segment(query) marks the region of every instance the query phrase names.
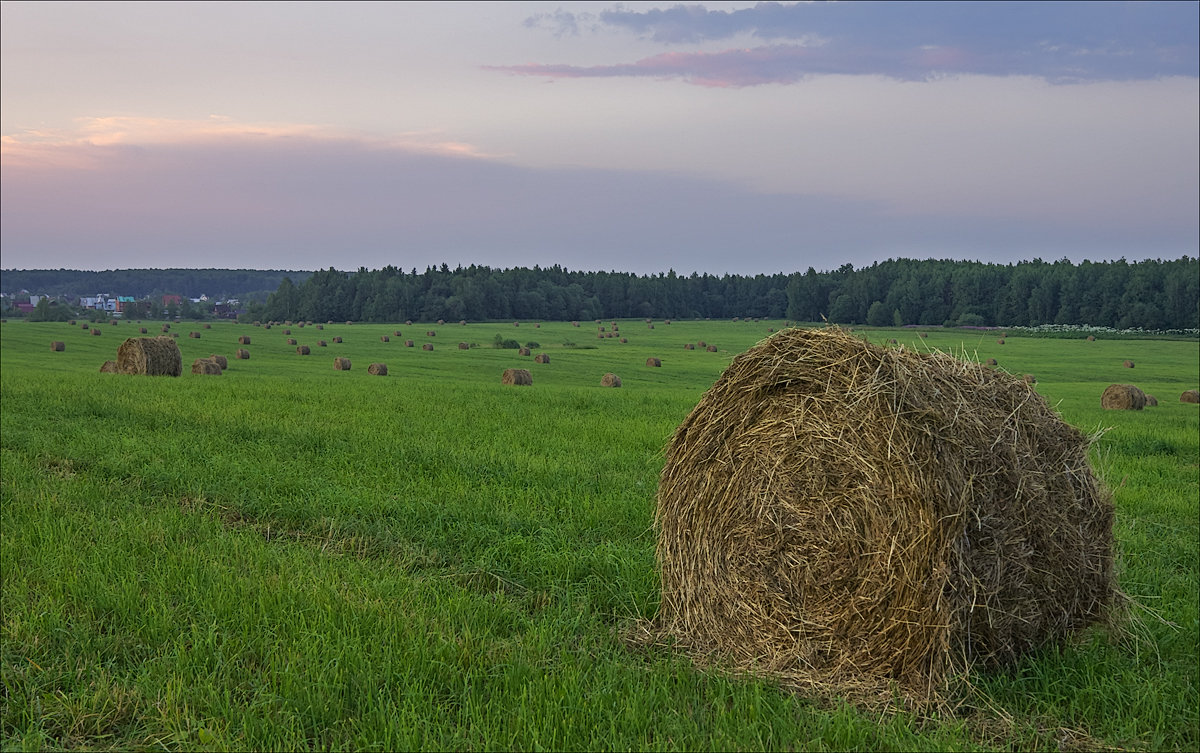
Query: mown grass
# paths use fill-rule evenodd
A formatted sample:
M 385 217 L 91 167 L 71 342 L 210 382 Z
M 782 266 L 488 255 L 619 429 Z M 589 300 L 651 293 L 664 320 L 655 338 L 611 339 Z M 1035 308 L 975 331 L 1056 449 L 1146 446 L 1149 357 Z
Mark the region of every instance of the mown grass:
M 3 739 L 5 749 L 408 749 L 885 750 L 1118 748 L 1191 750 L 1200 745 L 1198 438 L 1198 406 L 1177 403 L 1179 393 L 1200 383 L 1197 343 L 1174 341 L 1070 342 L 933 330 L 925 341 L 910 330 L 864 332 L 871 339 L 997 358 L 1002 369 L 1038 375 L 1038 389 L 1085 432 L 1109 428 L 1093 449 L 1097 467 L 1115 490 L 1122 588 L 1136 598 L 1130 640 L 1091 632 L 1074 645 L 1047 650 L 1002 673 L 975 677 L 975 691 L 953 717 L 883 714 L 790 693 L 769 682 L 702 672 L 671 652 L 630 650 L 621 632 L 658 607 L 652 524 L 655 491 L 665 440 L 731 358 L 781 322 L 618 322 L 629 343 L 595 338 L 595 324 L 345 325 L 290 329 L 314 354 L 299 357 L 279 327 L 177 324 L 185 362 L 216 352 L 230 356 L 230 369 L 221 377 L 135 378 L 97 373 L 136 324 L 104 325 L 98 338 L 66 325 L 12 322 L 0 329 L 0 417 Z M 1159 407 L 1125 414 L 1099 410 L 1099 394 L 1109 382 L 1133 382 L 1159 397 Z M 459 340 L 488 345 L 496 334 L 540 344 L 551 364 L 488 347 L 457 350 Z M 512 365 L 531 369 L 534 387 L 503 387 L 499 372 Z M 231 359 L 240 334 L 251 335 L 250 361 Z M 700 338 L 720 346 L 718 354 L 682 349 Z M 598 387 L 606 370 L 621 375 L 623 389 Z M 388 363 L 388 378 L 365 373 L 373 360 Z M 332 370 L 335 354 L 352 358 L 351 372 Z M 53 339 L 66 340 L 66 352 L 49 352 Z

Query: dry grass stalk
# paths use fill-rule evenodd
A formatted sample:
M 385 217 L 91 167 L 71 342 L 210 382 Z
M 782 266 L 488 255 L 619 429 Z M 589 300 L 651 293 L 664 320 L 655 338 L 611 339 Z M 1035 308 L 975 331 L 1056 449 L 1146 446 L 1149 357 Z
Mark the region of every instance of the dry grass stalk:
M 1187 403 L 1200 403 L 1200 391 L 1196 390 L 1185 390 L 1180 397 L 1180 402 Z
M 645 365 L 649 367 L 661 367 L 661 360 L 656 357 L 651 357 L 646 359 Z
M 387 376 L 388 372 L 387 366 L 382 363 L 371 363 L 368 368 L 368 374 L 382 376 Z
M 532 386 L 532 376 L 529 370 L 525 369 L 520 369 L 510 368 L 503 371 L 501 381 L 503 385 Z
M 172 337 L 150 337 L 129 338 L 118 347 L 116 366 L 120 373 L 156 376 L 172 376 L 177 377 L 182 374 L 182 356 L 178 345 Z
M 213 361 L 204 357 L 203 359 L 196 359 L 193 363 L 191 369 L 191 374 L 206 375 L 221 375 L 222 371 L 221 367 Z
M 550 359 L 548 355 L 549 354 L 541 353 L 534 357 L 534 362 L 542 364 L 546 364 L 550 363 Z
M 660 480 L 656 517 L 663 597 L 658 618 L 644 627 L 639 640 L 681 647 L 699 663 L 742 673 L 770 675 L 797 689 L 848 696 L 859 702 L 890 704 L 895 693 L 916 707 L 939 703 L 973 668 L 1000 665 L 1106 619 L 1117 596 L 1113 578 L 1113 502 L 1087 462 L 1088 438 L 1062 420 L 1041 396 L 1013 377 L 943 355 L 882 348 L 832 328 L 784 331 L 737 357 L 673 434 Z
M 1142 410 L 1146 403 L 1146 397 L 1143 391 L 1134 385 L 1124 384 L 1112 384 L 1106 388 L 1102 394 L 1101 401 L 1102 408 L 1108 410 Z
M 622 387 L 622 382 L 620 377 L 612 373 L 605 373 L 601 380 L 601 386 L 606 387 Z
M 350 359 L 343 357 L 335 357 L 333 364 L 333 368 L 336 370 L 346 371 L 351 370 L 351 363 Z
M 52 341 L 50 348 L 52 352 L 61 352 L 65 351 L 65 343 L 61 341 Z
M 235 352 L 235 358 L 243 360 L 247 360 L 250 358 L 250 354 L 248 350 L 239 348 Z

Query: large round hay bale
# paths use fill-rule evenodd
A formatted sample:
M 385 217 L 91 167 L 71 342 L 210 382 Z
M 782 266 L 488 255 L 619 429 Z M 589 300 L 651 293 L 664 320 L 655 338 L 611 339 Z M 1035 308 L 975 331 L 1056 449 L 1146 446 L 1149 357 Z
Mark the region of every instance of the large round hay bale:
M 1156 397 L 1150 394 L 1146 394 L 1146 407 L 1158 407 L 1158 401 Z
M 201 333 L 196 331 L 193 331 L 188 334 L 189 338 L 198 339 L 200 339 L 201 335 Z
M 228 360 L 226 356 L 218 354 L 210 354 L 209 359 L 218 364 L 222 370 L 228 369 Z
M 120 373 L 116 361 L 109 360 L 104 362 L 100 368 L 100 373 Z
M 71 326 L 76 326 L 78 322 L 74 319 L 70 319 L 69 321 L 68 319 L 68 325 Z
M 541 326 L 541 324 L 539 323 L 535 323 L 535 328 L 540 328 Z
M 1034 374 L 1025 374 L 1023 377 L 1023 381 L 1027 384 L 1033 385 L 1037 383 L 1037 380 Z
M 1108 410 L 1141 410 L 1145 407 L 1146 399 L 1144 392 L 1136 386 L 1127 384 L 1112 384 L 1107 387 L 1102 394 L 1101 401 L 1102 408 Z
M 524 347 L 518 348 L 518 356 L 531 356 L 531 349 Z
M 620 377 L 612 373 L 605 373 L 601 380 L 601 386 L 606 387 L 622 387 L 622 382 Z
M 317 342 L 317 346 L 320 347 L 327 347 L 327 342 L 324 340 L 318 340 Z
M 997 340 L 997 344 L 1000 345 L 1004 345 L 1006 341 L 1005 340 L 1004 338 L 1001 338 Z
M 61 341 L 52 341 L 51 346 L 51 351 L 56 352 L 61 352 L 65 351 L 65 343 Z
M 351 363 L 350 359 L 343 357 L 335 357 L 333 364 L 333 368 L 336 370 L 341 370 L 346 371 L 351 370 Z
M 243 360 L 247 360 L 250 358 L 250 354 L 248 350 L 244 349 L 237 349 L 235 353 L 235 358 Z
M 415 347 L 415 344 L 413 340 L 410 339 L 405 341 L 405 347 Z
M 718 352 L 718 347 L 712 344 L 709 344 L 706 348 L 706 352 Z
M 382 363 L 371 363 L 368 368 L 368 374 L 382 376 L 387 376 L 388 372 L 387 366 Z
M 196 359 L 193 363 L 191 369 L 191 374 L 208 375 L 222 375 L 222 368 L 215 362 L 206 358 L 202 359 Z
M 399 337 L 402 335 L 401 331 L 399 330 L 395 330 L 394 332 L 394 336 Z
M 283 332 L 283 334 L 287 335 L 291 335 L 291 330 L 289 329 L 284 329 Z
M 1122 363 L 1124 368 L 1129 368 L 1131 369 L 1135 367 L 1134 363 L 1130 360 L 1126 360 Z
M 689 350 L 695 350 L 695 345 L 691 343 L 684 344 L 684 349 Z
M 993 358 L 988 358 L 985 363 L 985 365 L 990 366 L 998 366 L 998 361 Z
M 526 369 L 509 368 L 502 371 L 502 384 L 507 385 L 520 385 L 529 386 L 533 384 L 531 373 Z
M 541 364 L 546 364 L 550 363 L 550 359 L 547 353 L 541 353 L 534 357 L 534 362 Z
M 703 340 L 698 340 L 695 345 L 697 347 L 702 349 L 707 347 L 707 343 Z
M 444 319 L 438 319 L 436 323 L 440 326 L 440 325 L 444 325 L 445 323 Z
M 1089 334 L 1086 338 L 1087 343 L 1088 342 L 1093 342 L 1097 339 L 1093 336 Z
M 461 350 L 469 350 L 470 348 L 470 344 L 465 342 L 460 342 L 457 347 Z
M 93 336 L 99 336 L 102 334 L 101 330 L 96 328 L 92 328 L 89 333 Z
M 381 339 L 381 342 L 390 342 L 390 337 L 387 335 L 382 335 L 380 339 Z
M 433 331 L 426 331 L 426 333 L 425 333 L 427 337 L 435 337 L 437 332 Z
M 238 338 L 237 343 L 243 345 L 247 345 L 251 344 L 251 337 L 243 335 Z
M 182 374 L 182 356 L 177 343 L 170 337 L 159 336 L 151 338 L 147 337 L 129 338 L 119 346 L 117 354 L 117 368 L 122 373 L 156 376 L 172 376 L 177 377 Z
M 296 348 L 297 354 L 306 356 L 310 355 L 311 351 L 310 346 L 306 345 L 301 345 Z
M 322 330 L 324 329 L 324 325 L 322 324 L 317 324 L 315 329 Z
M 736 357 L 676 431 L 669 445 L 657 497 L 656 524 L 662 587 L 661 611 L 646 637 L 671 641 L 698 659 L 740 672 L 772 674 L 793 687 L 885 700 L 896 690 L 916 704 L 934 701 L 971 667 L 1003 664 L 1105 618 L 1114 599 L 1111 498 L 1087 463 L 1088 440 L 1017 378 L 939 354 L 884 348 L 832 329 L 784 331 Z
M 624 344 L 628 342 L 627 338 L 623 337 L 621 337 L 619 341 L 619 342 Z
M 661 360 L 656 357 L 651 357 L 646 359 L 645 365 L 649 367 L 661 367 Z
M 147 328 L 145 327 L 140 327 L 139 329 L 139 333 L 142 334 L 147 334 L 148 332 Z
M 337 343 L 342 343 L 344 339 L 340 336 L 335 336 L 332 338 L 332 342 Z
M 211 324 L 207 323 L 205 323 L 203 328 L 206 329 L 211 329 Z M 116 323 L 115 321 L 114 324 Z
M 1185 390 L 1180 397 L 1180 402 L 1187 403 L 1200 403 L 1200 391 L 1196 390 Z
M 293 338 L 287 338 L 286 340 L 286 344 L 290 346 L 294 346 L 297 345 L 297 340 Z
M 434 351 L 434 347 L 432 343 L 427 343 L 422 345 L 422 350 L 427 351 Z

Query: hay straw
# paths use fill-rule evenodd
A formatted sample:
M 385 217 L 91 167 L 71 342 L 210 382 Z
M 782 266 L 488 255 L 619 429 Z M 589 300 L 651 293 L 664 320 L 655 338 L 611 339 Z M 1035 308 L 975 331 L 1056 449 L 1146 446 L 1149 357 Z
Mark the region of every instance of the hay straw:
M 534 357 L 534 362 L 541 364 L 546 364 L 550 363 L 550 359 L 548 355 L 549 354 L 541 353 Z
M 114 360 L 109 360 L 104 362 L 100 368 L 100 373 L 120 373 L 116 363 Z
M 177 343 L 169 336 L 129 338 L 119 346 L 117 354 L 117 368 L 120 373 L 156 376 L 172 376 L 177 377 L 182 374 L 182 357 Z
M 335 357 L 333 367 L 336 370 L 341 370 L 346 371 L 351 370 L 351 363 L 350 359 L 343 357 Z
M 620 377 L 612 373 L 605 373 L 601 380 L 601 386 L 606 387 L 622 387 L 622 382 Z
M 464 342 L 460 342 L 457 347 L 461 350 L 469 350 L 470 346 L 469 343 Z
M 427 351 L 434 351 L 434 347 L 432 343 L 427 343 L 422 345 L 422 350 Z
M 382 363 L 371 363 L 368 368 L 368 374 L 382 376 L 387 376 L 388 372 L 387 366 Z
M 1014 377 L 946 356 L 879 347 L 834 329 L 781 331 L 735 359 L 673 434 L 660 480 L 656 517 L 662 585 L 661 614 L 643 630 L 641 641 L 680 647 L 700 663 L 743 673 L 770 675 L 795 688 L 889 704 L 896 695 L 917 707 L 936 702 L 973 668 L 1000 665 L 1106 618 L 1115 599 L 1111 498 L 1087 463 L 1088 438 L 1062 420 L 1041 396 Z
M 50 348 L 52 352 L 61 352 L 65 351 L 65 343 L 61 341 L 52 341 Z
M 193 363 L 191 369 L 191 374 L 208 375 L 222 375 L 222 368 L 215 362 L 209 359 L 205 358 L 203 359 L 196 359 Z
M 248 350 L 244 349 L 237 349 L 234 356 L 238 359 L 246 360 L 250 358 L 250 354 Z
M 1200 403 L 1200 391 L 1196 390 L 1185 390 L 1180 396 L 1180 402 L 1187 403 Z
M 501 384 L 506 385 L 531 386 L 533 382 L 531 374 L 527 369 L 521 369 L 509 368 L 502 372 Z
M 1112 384 L 1105 389 L 1101 397 L 1101 405 L 1104 410 L 1142 410 L 1146 403 L 1146 397 L 1143 391 L 1134 385 L 1124 384 Z
M 656 357 L 651 357 L 646 359 L 645 365 L 649 367 L 661 367 L 661 360 Z
M 218 364 L 222 370 L 228 369 L 228 360 L 225 355 L 214 354 L 209 355 L 209 359 Z

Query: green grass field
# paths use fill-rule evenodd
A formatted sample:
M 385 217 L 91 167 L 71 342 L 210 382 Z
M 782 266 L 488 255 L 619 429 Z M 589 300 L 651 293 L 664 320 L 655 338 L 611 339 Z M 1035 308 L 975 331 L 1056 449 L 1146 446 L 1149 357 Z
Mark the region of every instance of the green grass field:
M 1200 745 L 1200 469 L 1200 407 L 1177 401 L 1182 390 L 1200 387 L 1200 346 L 1194 341 L 1043 339 L 950 331 L 877 330 L 867 337 L 998 360 L 1000 369 L 1037 375 L 1037 390 L 1087 433 L 1108 429 L 1092 450 L 1097 469 L 1115 491 L 1121 587 L 1138 601 L 1127 639 L 1088 632 L 1077 643 L 1029 656 L 1009 672 L 974 676 L 974 691 L 952 717 L 883 713 L 795 695 L 770 682 L 703 672 L 668 650 L 631 650 L 621 638 L 626 627 L 656 612 L 654 497 L 666 439 L 730 360 L 783 322 L 618 322 L 629 343 L 597 338 L 595 324 L 334 325 L 290 329 L 313 354 L 298 356 L 280 326 L 176 323 L 186 373 L 179 379 L 100 374 L 99 368 L 138 325 L 99 325 L 100 337 L 64 323 L 6 322 L 0 330 L 2 518 L 2 744 L 5 749 L 267 749 L 928 750 L 1197 749 Z M 1100 393 L 1111 382 L 1133 382 L 1161 401 L 1138 413 L 1101 411 Z M 539 343 L 550 364 L 489 347 L 496 335 Z M 191 376 L 191 360 L 213 353 L 229 356 L 229 370 L 220 376 Z M 509 366 L 531 370 L 533 387 L 502 386 L 499 373 Z M 233 360 L 239 334 L 251 336 L 250 360 Z M 605 371 L 622 377 L 620 390 L 598 386 Z M 701 339 L 719 346 L 717 353 L 682 348 Z M 333 356 L 350 357 L 351 371 L 334 371 Z M 367 375 L 375 361 L 387 363 L 389 377 Z

